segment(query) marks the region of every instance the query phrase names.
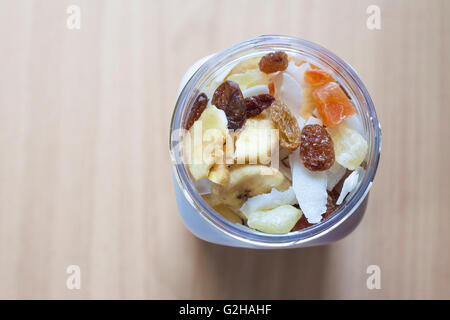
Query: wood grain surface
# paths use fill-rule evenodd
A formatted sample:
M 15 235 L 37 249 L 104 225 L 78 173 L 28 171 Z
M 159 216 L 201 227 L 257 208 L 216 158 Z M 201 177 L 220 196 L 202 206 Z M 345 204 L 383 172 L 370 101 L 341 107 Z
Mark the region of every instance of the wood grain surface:
M 339 299 L 352 298 L 450 298 L 450 125 L 450 44 L 450 1 L 365 1 L 271 1 L 251 0 L 208 1 L 162 0 L 140 1 L 60 0 L 23 1 L 1 0 L 0 8 L 0 298 L 170 298 L 278 298 L 282 299 L 325 298 Z M 260 34 L 288 34 L 319 43 L 349 62 L 360 74 L 373 98 L 382 127 L 383 136 L 382 159 L 372 190 L 366 216 L 356 231 L 342 241 L 329 246 L 281 251 L 257 251 L 223 247 L 199 241 L 183 226 L 175 205 L 168 148 L 169 123 L 179 81 L 186 69 L 198 58 Z M 81 30 L 70 30 L 66 27 L 67 7 L 72 4 L 81 7 Z M 67 265 L 79 265 L 81 269 L 81 290 L 67 290 Z M 381 8 L 381 30 L 368 30 L 366 8 L 373 3 Z M 378 265 L 381 269 L 381 290 L 367 290 L 368 265 Z

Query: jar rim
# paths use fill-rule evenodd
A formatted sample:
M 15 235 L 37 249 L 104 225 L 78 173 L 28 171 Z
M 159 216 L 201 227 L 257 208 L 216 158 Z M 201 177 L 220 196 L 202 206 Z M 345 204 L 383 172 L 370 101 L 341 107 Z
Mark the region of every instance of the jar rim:
M 174 174 L 183 194 L 188 201 L 199 214 L 205 220 L 216 229 L 235 239 L 252 245 L 268 247 L 287 247 L 304 243 L 320 237 L 334 229 L 352 215 L 367 195 L 370 189 L 377 170 L 380 157 L 381 145 L 381 129 L 371 97 L 356 71 L 346 62 L 322 46 L 299 38 L 282 35 L 265 35 L 240 42 L 214 55 L 205 61 L 186 83 L 178 98 L 173 113 L 170 127 L 169 146 Z M 180 156 L 176 151 L 176 139 L 173 139 L 173 131 L 181 129 L 184 107 L 201 80 L 205 80 L 209 75 L 214 74 L 230 61 L 223 63 L 234 56 L 238 56 L 247 50 L 270 48 L 290 48 L 296 51 L 302 51 L 322 60 L 330 65 L 334 65 L 345 78 L 344 80 L 356 90 L 359 97 L 358 101 L 366 109 L 371 139 L 368 151 L 370 155 L 367 166 L 365 176 L 351 198 L 346 200 L 333 214 L 317 224 L 301 230 L 280 234 L 265 233 L 232 223 L 215 212 L 203 199 L 191 182 L 186 167 L 182 163 Z

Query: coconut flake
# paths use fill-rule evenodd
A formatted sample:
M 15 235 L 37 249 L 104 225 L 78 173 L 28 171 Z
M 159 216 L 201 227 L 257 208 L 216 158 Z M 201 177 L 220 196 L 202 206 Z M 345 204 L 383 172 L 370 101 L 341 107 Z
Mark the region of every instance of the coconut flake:
M 342 166 L 338 163 L 335 161 L 334 165 L 329 169 L 325 171 L 327 175 L 327 190 L 331 191 L 333 189 L 346 173 L 346 168 Z
M 322 214 L 326 212 L 327 196 L 328 198 L 327 189 L 327 177 L 325 172 L 319 171 L 313 172 L 304 167 L 303 162 L 301 161 L 299 152 L 295 151 L 289 157 L 292 173 L 292 186 L 300 207 L 309 223 L 316 223 L 320 222 L 322 218 Z
M 263 210 L 269 210 L 284 205 L 292 205 L 297 203 L 296 196 L 291 186 L 290 188 L 282 192 L 281 192 L 274 188 L 272 189 L 271 193 L 261 194 L 248 199 L 241 208 L 240 210 L 248 217 L 250 213 Z
M 280 158 L 279 164 L 279 168 L 278 168 L 281 173 L 292 182 L 292 175 L 291 170 L 289 164 L 289 157 L 290 151 L 286 149 L 282 148 L 279 148 L 279 160 Z
M 356 186 L 358 181 L 359 173 L 356 169 L 345 179 L 341 192 L 338 199 L 336 203 L 338 205 L 342 204 L 343 201 L 347 195 L 348 194 L 352 191 L 353 191 Z
M 267 85 L 256 85 L 258 86 L 254 86 L 243 91 L 243 94 L 244 98 L 252 96 L 254 96 L 262 94 L 269 94 L 269 90 Z
M 320 119 L 313 116 L 311 116 L 306 123 L 306 125 L 313 125 L 317 124 L 319 125 L 323 125 L 322 121 Z
M 311 67 L 309 63 L 304 63 L 299 66 L 296 65 L 294 61 L 291 61 L 288 65 L 287 70 L 286 68 L 285 73 L 289 74 L 292 78 L 294 78 L 301 87 L 310 87 L 310 85 L 305 82 L 304 78 L 304 74 L 306 70 L 311 69 Z
M 299 114 L 301 106 L 302 100 L 302 91 L 301 87 L 297 81 L 293 77 L 288 74 L 284 72 L 281 72 L 275 76 L 272 81 L 273 81 L 275 92 L 275 97 L 285 103 L 294 114 Z
M 355 130 L 364 137 L 366 137 L 366 135 L 364 131 L 364 127 L 359 116 L 360 115 L 355 114 L 345 119 L 344 122 L 346 124 L 350 127 Z
M 300 130 L 302 130 L 305 125 L 305 120 L 299 115 L 297 115 L 296 118 L 297 122 L 299 126 Z

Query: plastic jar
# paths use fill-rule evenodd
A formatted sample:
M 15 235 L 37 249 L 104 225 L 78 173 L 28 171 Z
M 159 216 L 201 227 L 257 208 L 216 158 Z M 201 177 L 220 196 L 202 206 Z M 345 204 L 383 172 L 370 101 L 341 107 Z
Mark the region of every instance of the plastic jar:
M 316 44 L 294 37 L 275 35 L 269 35 L 255 38 L 236 44 L 221 52 L 203 59 L 191 67 L 191 71 L 185 75 L 186 80 L 181 84 L 178 98 L 171 121 L 169 146 L 172 160 L 175 192 L 179 212 L 187 228 L 198 237 L 209 242 L 224 245 L 251 248 L 292 248 L 326 244 L 341 239 L 354 230 L 363 217 L 366 207 L 369 193 L 377 168 L 380 156 L 381 140 L 381 130 L 371 98 L 358 75 L 350 65 L 326 49 Z M 298 55 L 305 60 L 327 70 L 331 70 L 335 78 L 350 96 L 361 119 L 363 133 L 369 144 L 364 173 L 359 179 L 357 187 L 347 196 L 346 200 L 335 213 L 319 223 L 305 229 L 283 234 L 270 234 L 257 231 L 244 226 L 231 223 L 213 210 L 202 198 L 192 183 L 179 151 L 178 136 L 187 115 L 188 106 L 192 105 L 196 95 L 210 80 L 225 70 L 229 70 L 238 61 L 255 56 L 260 56 L 276 50 L 281 50 Z M 195 71 L 191 78 L 189 74 Z

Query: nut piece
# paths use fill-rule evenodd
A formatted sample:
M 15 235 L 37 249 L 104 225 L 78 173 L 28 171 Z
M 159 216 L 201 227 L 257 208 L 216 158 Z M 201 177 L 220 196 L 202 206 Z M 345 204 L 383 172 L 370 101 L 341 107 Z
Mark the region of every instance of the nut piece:
M 221 109 L 225 112 L 228 122 L 228 129 L 238 129 L 242 127 L 246 119 L 246 108 L 243 95 L 240 89 L 238 84 L 232 81 L 226 81 L 218 87 L 214 93 L 212 100 L 212 104 Z
M 279 71 L 284 71 L 288 66 L 289 60 L 288 62 L 288 57 L 286 53 L 282 51 L 278 51 L 273 53 L 269 53 L 262 57 L 259 63 L 259 69 L 263 72 L 269 74 L 269 73 L 273 73 Z
M 301 140 L 301 132 L 297 120 L 293 115 L 287 106 L 279 101 L 275 101 L 272 105 L 268 110 L 271 119 L 275 126 L 279 131 L 280 146 L 286 149 L 292 151 L 296 150 L 300 146 Z
M 205 93 L 200 93 L 196 98 L 194 102 L 185 126 L 186 130 L 190 129 L 194 123 L 194 122 L 198 120 L 203 112 L 207 106 L 208 102 L 208 98 Z
M 334 145 L 331 137 L 323 126 L 316 124 L 311 125 L 306 125 L 303 129 L 301 135 L 300 155 L 305 167 L 312 171 L 323 171 L 329 169 L 334 164 L 335 160 Z

